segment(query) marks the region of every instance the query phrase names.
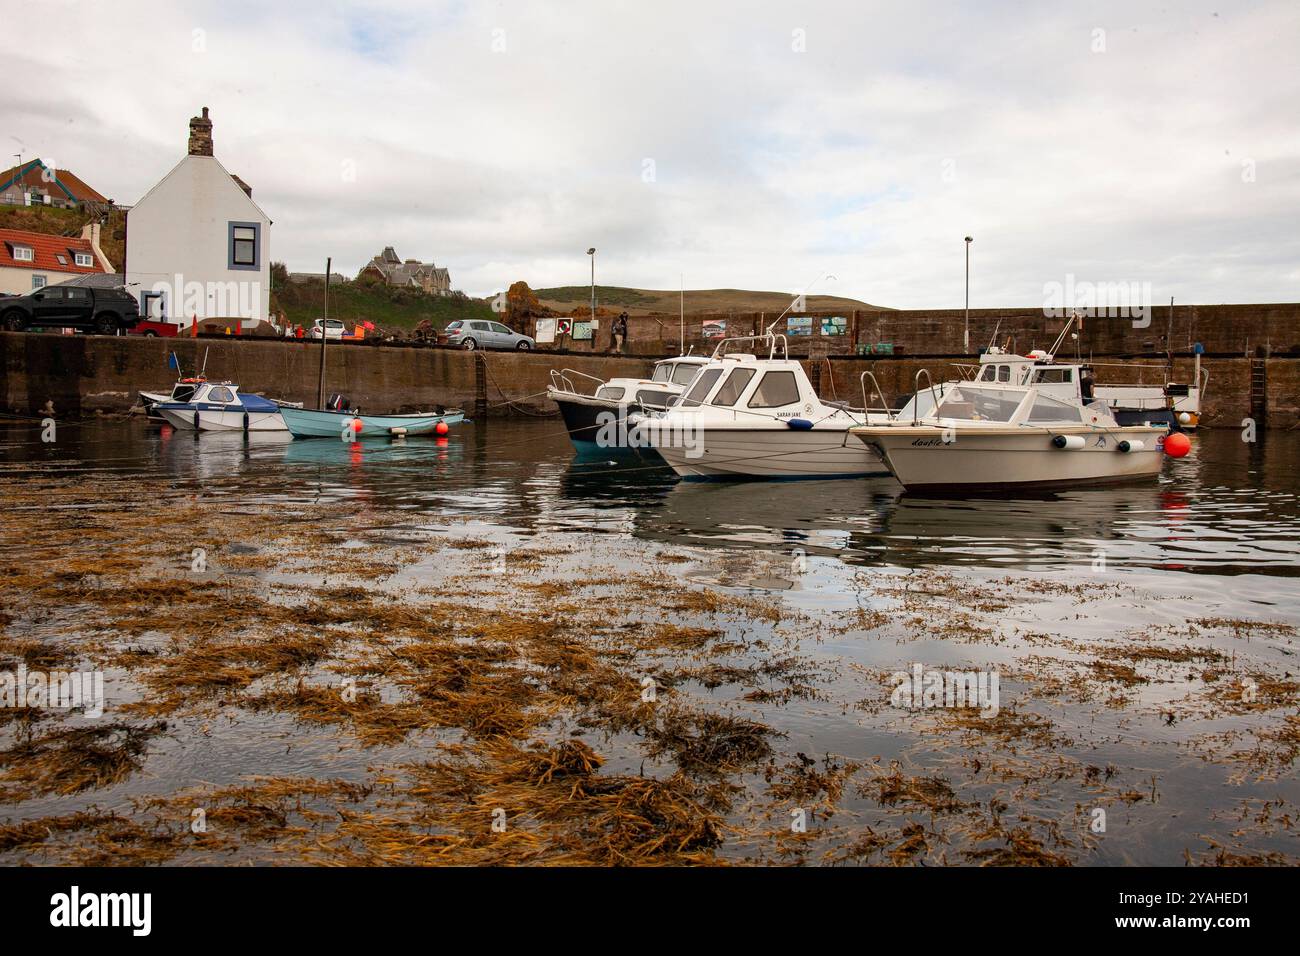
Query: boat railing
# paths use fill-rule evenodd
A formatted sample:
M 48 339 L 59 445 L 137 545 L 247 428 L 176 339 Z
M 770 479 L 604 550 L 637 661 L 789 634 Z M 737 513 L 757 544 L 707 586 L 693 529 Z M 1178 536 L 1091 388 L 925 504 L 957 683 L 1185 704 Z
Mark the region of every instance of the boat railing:
M 865 414 L 869 414 L 874 410 L 868 399 L 866 388 L 866 380 L 870 378 L 873 388 L 873 394 L 880 397 L 881 405 L 879 409 L 884 412 L 891 422 L 895 419 L 894 413 L 885 402 L 884 393 L 872 371 L 868 370 L 861 373 L 860 378 L 860 385 L 863 401 L 863 410 Z
M 927 369 L 921 368 L 917 372 L 914 378 L 914 394 L 920 394 L 920 379 L 923 374 L 925 376 L 934 404 L 931 408 L 937 408 L 940 402 L 940 395 L 936 393 L 932 379 Z M 919 403 L 913 402 L 913 425 L 919 424 Z
M 728 343 L 734 343 L 763 341 L 769 343 L 769 361 L 777 358 L 777 349 L 779 343 L 782 360 L 788 360 L 788 343 L 785 335 L 777 333 L 765 333 L 759 335 L 740 337 L 731 337 L 720 340 L 717 344 L 711 357 L 710 361 L 716 361 L 726 354 Z
M 566 368 L 558 371 L 553 369 L 550 372 L 550 378 L 553 388 L 557 391 L 565 391 L 575 394 L 584 394 L 575 387 L 573 381 L 569 376 L 584 378 L 596 383 L 598 387 L 604 384 L 604 380 L 580 371 Z

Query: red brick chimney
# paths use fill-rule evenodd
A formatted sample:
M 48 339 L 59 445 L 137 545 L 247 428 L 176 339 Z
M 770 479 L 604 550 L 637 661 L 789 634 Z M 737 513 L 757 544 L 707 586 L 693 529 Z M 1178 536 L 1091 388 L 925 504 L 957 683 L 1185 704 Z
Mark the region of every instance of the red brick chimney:
M 189 125 L 188 155 L 213 156 L 212 123 L 208 116 L 208 109 L 205 105 L 202 109 L 202 115 L 190 118 Z

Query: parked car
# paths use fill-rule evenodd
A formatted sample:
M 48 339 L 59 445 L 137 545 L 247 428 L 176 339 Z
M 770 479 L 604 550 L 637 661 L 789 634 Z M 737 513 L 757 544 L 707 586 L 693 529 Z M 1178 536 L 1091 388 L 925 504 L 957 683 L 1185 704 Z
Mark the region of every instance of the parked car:
M 129 329 L 129 334 L 151 337 L 174 337 L 179 335 L 181 328 L 179 324 L 165 320 L 147 319 L 140 319 L 133 328 Z
M 311 328 L 309 334 L 312 339 L 322 339 L 322 327 L 325 326 L 325 335 L 330 339 L 342 339 L 345 334 L 345 326 L 342 320 L 332 319 L 316 319 Z
M 506 326 L 498 322 L 485 320 L 455 320 L 447 326 L 443 334 L 446 344 L 463 347 L 468 350 L 480 348 L 530 350 L 535 348 L 535 341 L 530 337 L 514 332 Z
M 121 288 L 105 289 L 85 286 L 51 285 L 0 301 L 0 328 L 9 331 L 22 331 L 33 328 L 61 329 L 69 328 L 109 335 L 132 329 L 139 321 L 138 306 L 134 297 Z

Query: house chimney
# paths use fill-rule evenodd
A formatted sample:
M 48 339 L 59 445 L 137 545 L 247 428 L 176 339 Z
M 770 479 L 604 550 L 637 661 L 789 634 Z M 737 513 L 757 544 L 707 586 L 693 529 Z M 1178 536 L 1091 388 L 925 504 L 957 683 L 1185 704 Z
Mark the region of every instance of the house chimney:
M 212 123 L 208 116 L 208 109 L 205 105 L 202 109 L 202 115 L 190 118 L 189 125 L 188 155 L 213 156 Z

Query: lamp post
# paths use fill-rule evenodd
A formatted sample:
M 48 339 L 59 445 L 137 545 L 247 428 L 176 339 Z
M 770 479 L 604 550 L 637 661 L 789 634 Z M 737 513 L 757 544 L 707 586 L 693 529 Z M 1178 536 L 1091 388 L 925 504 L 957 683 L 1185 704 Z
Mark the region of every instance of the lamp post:
M 970 245 L 973 241 L 973 237 L 968 235 L 964 237 L 965 249 L 965 312 L 964 335 L 964 351 L 969 353 L 970 349 L 969 328 L 969 277 Z
M 594 326 L 595 320 L 596 302 L 596 298 L 594 278 L 594 259 L 596 251 L 595 247 L 592 247 L 587 250 L 587 254 L 591 257 L 591 321 Z

